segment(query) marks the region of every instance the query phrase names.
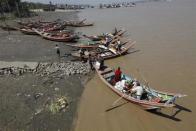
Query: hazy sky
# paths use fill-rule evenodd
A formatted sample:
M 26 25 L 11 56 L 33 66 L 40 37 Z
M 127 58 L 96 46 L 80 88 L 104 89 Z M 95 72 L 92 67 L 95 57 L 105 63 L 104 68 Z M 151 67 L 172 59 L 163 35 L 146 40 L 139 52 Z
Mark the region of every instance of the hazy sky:
M 45 3 L 49 3 L 49 1 L 50 1 L 55 4 L 58 3 L 60 3 L 67 4 L 65 3 L 70 4 L 92 4 L 107 3 L 119 2 L 128 1 L 134 1 L 132 0 L 21 0 L 23 1 L 38 2 Z

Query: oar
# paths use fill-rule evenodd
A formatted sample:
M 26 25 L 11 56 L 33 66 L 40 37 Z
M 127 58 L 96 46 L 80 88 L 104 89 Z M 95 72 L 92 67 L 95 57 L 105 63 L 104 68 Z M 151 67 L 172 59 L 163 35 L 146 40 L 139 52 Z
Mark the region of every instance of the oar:
M 126 94 L 122 94 L 124 95 L 120 97 L 112 103 L 112 106 L 116 105 L 116 103 L 122 99 Z
M 115 103 L 119 103 L 117 102 L 119 101 L 127 95 L 129 94 L 123 94 L 122 96 L 115 100 L 112 104 L 110 108 L 106 109 L 106 112 L 116 107 L 113 106 L 117 104 Z M 131 91 L 132 88 L 127 91 L 127 92 Z

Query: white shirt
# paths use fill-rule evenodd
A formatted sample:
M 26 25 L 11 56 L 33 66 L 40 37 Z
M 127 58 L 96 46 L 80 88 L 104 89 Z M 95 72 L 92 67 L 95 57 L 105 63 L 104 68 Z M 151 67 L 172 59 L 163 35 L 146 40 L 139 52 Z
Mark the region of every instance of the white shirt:
M 125 80 L 120 80 L 122 81 L 117 82 L 114 87 L 119 90 L 123 90 L 123 89 L 125 86 Z
M 119 45 L 122 43 L 118 40 L 117 43 Z
M 135 92 L 136 92 L 136 95 L 141 96 L 143 93 L 143 88 L 141 86 L 137 86 L 135 87 L 130 91 Z
M 59 49 L 58 45 L 57 47 L 56 45 L 55 49 Z

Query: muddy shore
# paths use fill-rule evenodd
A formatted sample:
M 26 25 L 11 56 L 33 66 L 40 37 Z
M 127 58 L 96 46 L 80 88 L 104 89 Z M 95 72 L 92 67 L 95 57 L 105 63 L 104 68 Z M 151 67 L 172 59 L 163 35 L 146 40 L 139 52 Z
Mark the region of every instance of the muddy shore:
M 64 130 L 68 131 L 71 130 L 73 121 L 79 100 L 84 88 L 84 83 L 94 74 L 89 74 L 84 76 L 76 73 L 76 75 L 66 75 L 66 72 L 57 78 L 58 74 L 51 78 L 49 76 L 37 75 L 28 72 L 21 75 L 0 75 L 0 131 L 3 130 L 30 130 L 34 131 L 36 130 L 49 131 L 60 130 Z M 62 56 L 70 53 L 72 49 L 63 43 L 57 42 L 53 42 L 45 40 L 38 36 L 25 35 L 17 31 L 13 31 L 9 33 L 0 29 L 0 56 L 1 66 L 5 67 L 6 62 L 22 63 L 29 62 L 60 62 L 56 54 L 55 45 L 58 44 L 60 48 Z M 41 12 L 38 17 L 30 18 L 28 19 L 33 20 L 41 20 L 50 21 L 58 19 L 67 20 L 78 20 L 77 12 Z M 54 105 L 61 97 L 66 98 L 68 104 L 65 109 L 55 111 L 50 108 Z M 62 62 L 66 62 L 73 59 L 70 57 L 61 57 L 60 60 Z M 13 21 L 8 21 L 9 24 L 14 25 Z M 17 69 L 16 67 L 11 69 Z

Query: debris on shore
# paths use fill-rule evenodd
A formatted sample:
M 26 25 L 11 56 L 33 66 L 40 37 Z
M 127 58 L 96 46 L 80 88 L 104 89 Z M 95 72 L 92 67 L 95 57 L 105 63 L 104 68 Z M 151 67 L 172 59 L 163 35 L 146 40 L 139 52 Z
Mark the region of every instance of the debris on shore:
M 69 104 L 67 98 L 64 96 L 60 97 L 55 99 L 56 100 L 51 101 L 49 105 L 47 106 L 49 111 L 53 113 L 51 114 L 55 114 L 59 112 L 65 112 L 65 111 Z
M 64 76 L 64 75 L 68 76 L 78 74 L 85 75 L 90 72 L 90 68 L 88 64 L 89 63 L 77 62 L 73 62 L 69 61 L 67 62 L 62 62 L 56 63 L 58 62 L 50 63 L 38 63 L 36 64 L 38 65 L 33 68 L 29 66 L 27 65 L 29 64 L 25 64 L 23 67 L 15 65 L 14 64 L 10 66 L 6 67 L 0 68 L 0 76 L 3 75 L 9 75 L 20 76 L 25 73 L 32 73 L 43 77 L 58 73 L 59 76 Z

